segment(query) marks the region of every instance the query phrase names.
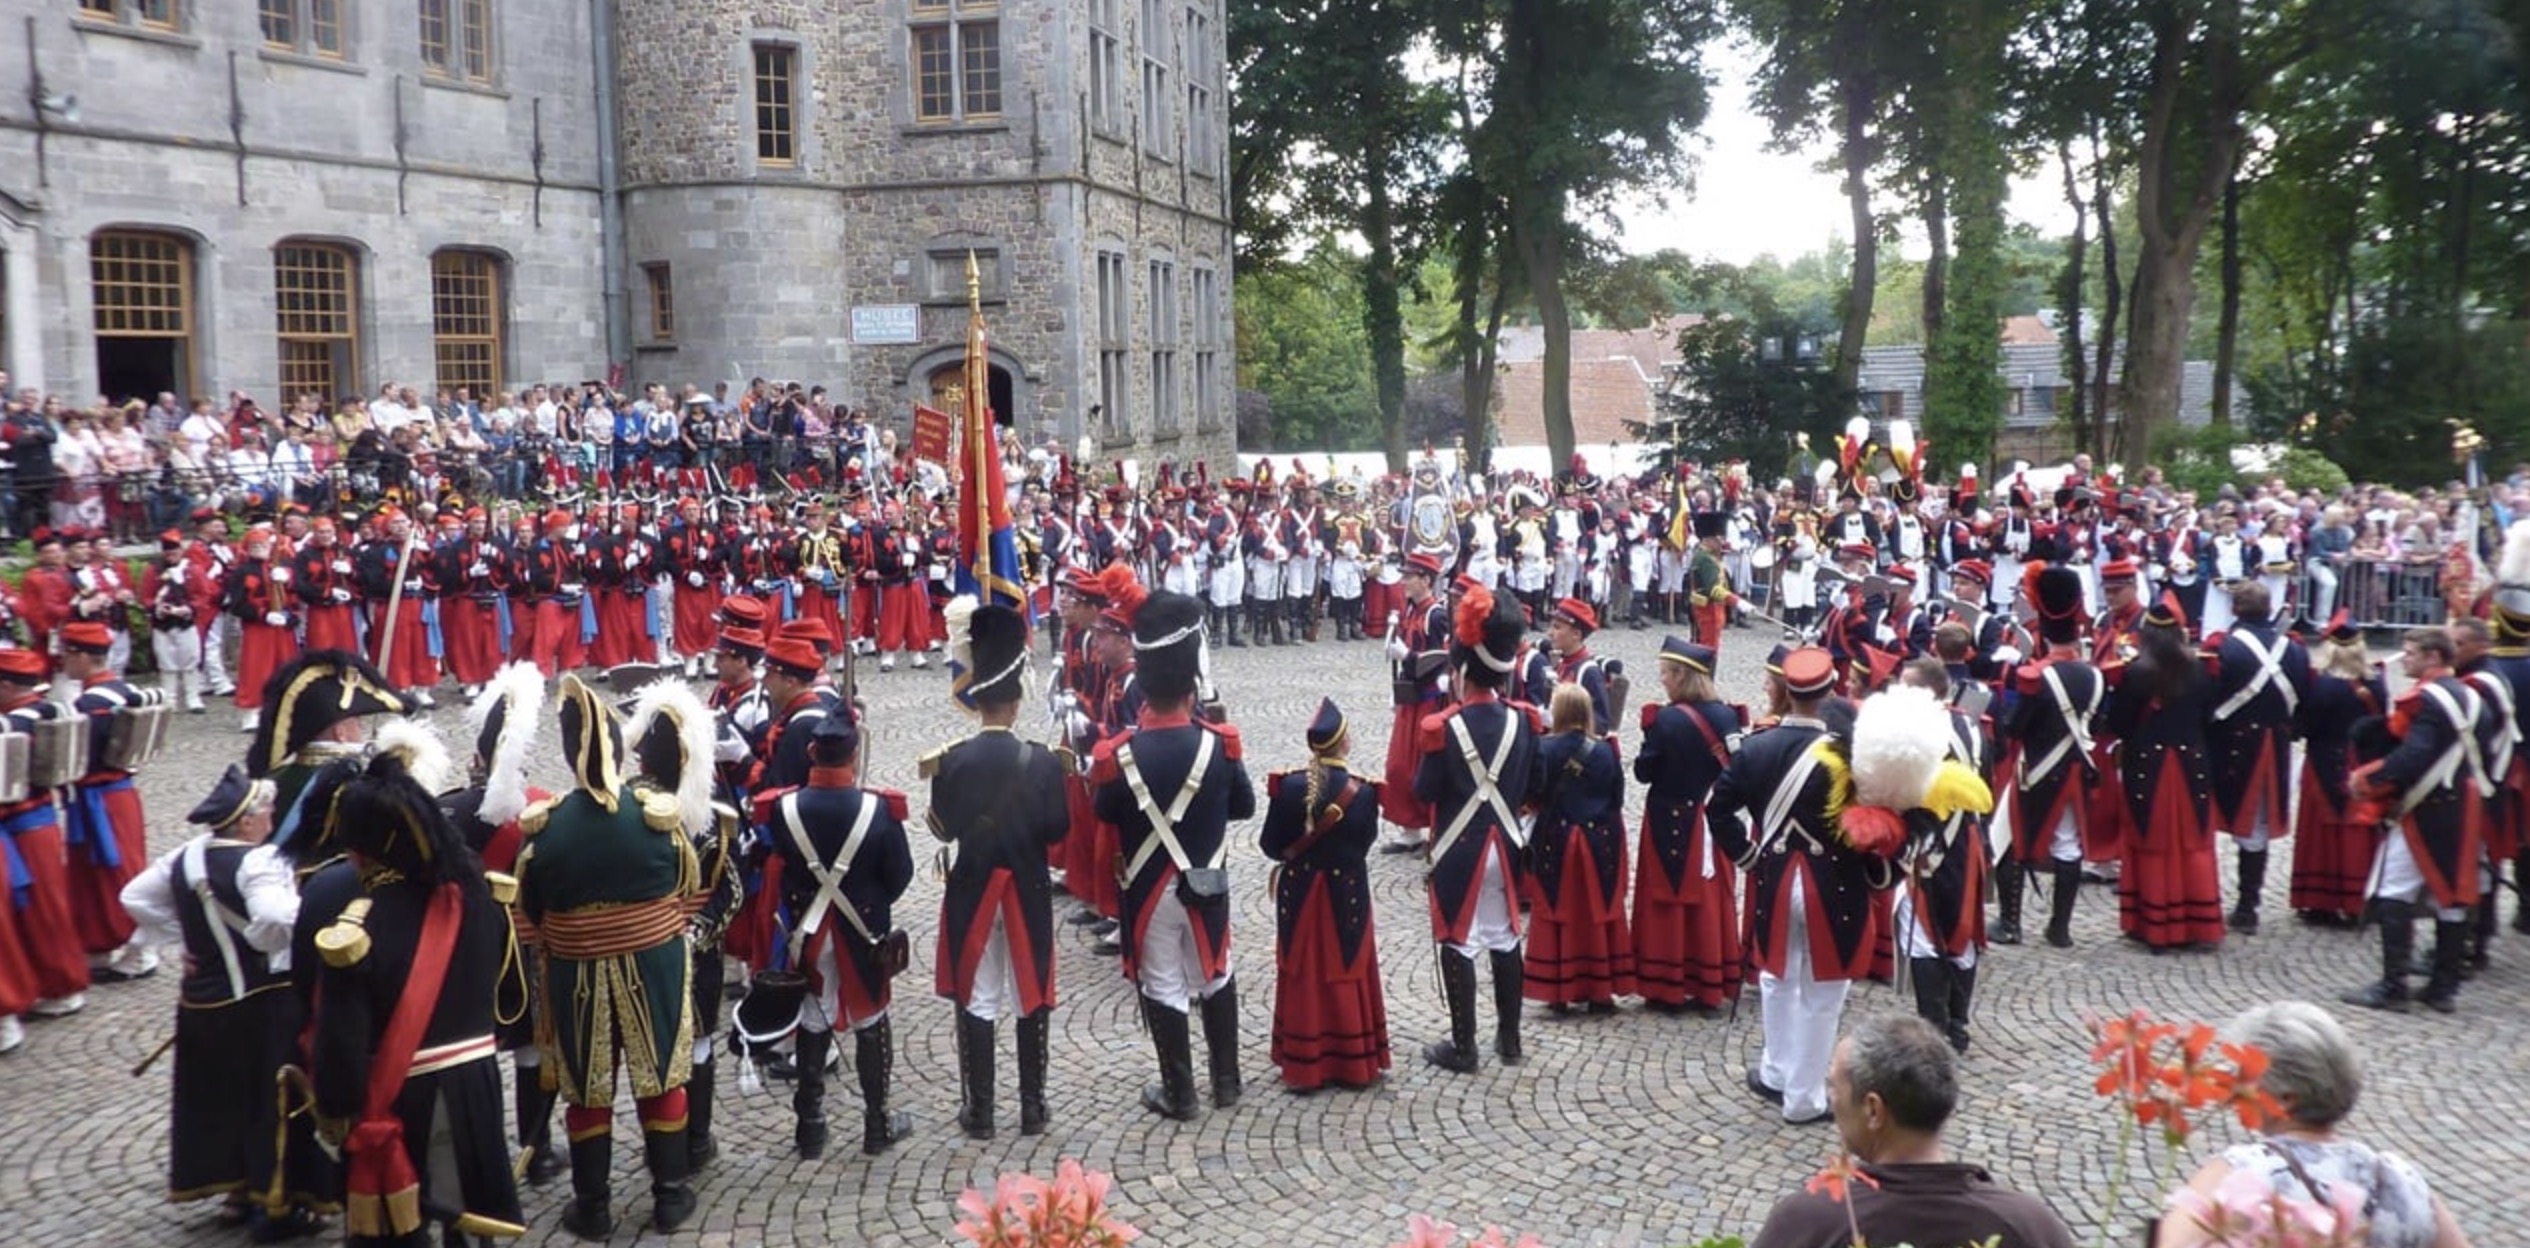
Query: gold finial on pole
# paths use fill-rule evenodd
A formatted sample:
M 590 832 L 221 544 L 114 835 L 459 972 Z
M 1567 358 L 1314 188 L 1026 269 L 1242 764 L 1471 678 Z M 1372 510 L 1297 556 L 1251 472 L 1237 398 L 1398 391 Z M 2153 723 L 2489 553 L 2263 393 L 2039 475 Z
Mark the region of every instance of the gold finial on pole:
M 977 258 L 974 250 L 970 248 L 967 253 L 966 264 L 966 285 L 969 298 L 971 312 L 980 314 L 980 277 Z

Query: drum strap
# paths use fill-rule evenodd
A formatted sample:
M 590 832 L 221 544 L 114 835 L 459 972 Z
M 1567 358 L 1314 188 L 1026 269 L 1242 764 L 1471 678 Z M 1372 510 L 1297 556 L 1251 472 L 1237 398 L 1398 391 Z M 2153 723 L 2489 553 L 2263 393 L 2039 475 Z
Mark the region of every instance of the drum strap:
M 216 894 L 207 869 L 207 850 L 212 837 L 206 835 L 194 838 L 183 848 L 181 869 L 189 889 L 200 906 L 213 943 L 220 956 L 233 1000 L 244 997 L 248 989 L 236 941 L 247 931 L 248 921 L 226 905 Z

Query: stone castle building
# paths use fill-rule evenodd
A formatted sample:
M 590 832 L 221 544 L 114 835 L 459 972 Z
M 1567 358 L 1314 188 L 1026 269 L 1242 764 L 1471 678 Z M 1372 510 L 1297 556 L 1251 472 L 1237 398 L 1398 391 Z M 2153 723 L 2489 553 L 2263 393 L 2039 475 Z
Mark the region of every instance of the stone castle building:
M 246 392 L 273 408 L 302 390 L 335 397 L 392 382 L 493 392 L 622 372 L 630 383 L 799 380 L 897 421 L 953 382 L 965 343 L 968 255 L 976 257 L 992 339 L 994 405 L 1030 434 L 1096 442 L 1098 453 L 1226 458 L 1234 437 L 1224 0 L 292 0 L 0 0 L 0 25 L 24 50 L 0 58 L 0 363 L 17 381 L 75 397 Z

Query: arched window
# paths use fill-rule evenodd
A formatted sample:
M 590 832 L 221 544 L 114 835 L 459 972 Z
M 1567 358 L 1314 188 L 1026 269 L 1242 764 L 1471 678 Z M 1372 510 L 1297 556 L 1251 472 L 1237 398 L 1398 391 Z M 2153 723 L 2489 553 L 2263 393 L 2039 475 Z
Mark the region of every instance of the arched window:
M 142 230 L 105 230 L 91 237 L 91 274 L 98 385 L 102 393 L 116 398 L 151 397 L 162 391 L 187 396 L 193 389 L 195 305 L 195 260 L 192 242 L 180 235 Z
M 275 248 L 275 294 L 281 402 L 292 402 L 301 394 L 313 394 L 321 407 L 329 408 L 343 397 L 363 389 L 358 372 L 359 302 L 357 258 L 348 247 L 306 240 L 286 240 Z
M 469 386 L 476 396 L 496 395 L 501 388 L 505 350 L 506 307 L 500 259 L 485 252 L 445 248 L 432 255 L 432 319 L 437 386 L 446 390 Z

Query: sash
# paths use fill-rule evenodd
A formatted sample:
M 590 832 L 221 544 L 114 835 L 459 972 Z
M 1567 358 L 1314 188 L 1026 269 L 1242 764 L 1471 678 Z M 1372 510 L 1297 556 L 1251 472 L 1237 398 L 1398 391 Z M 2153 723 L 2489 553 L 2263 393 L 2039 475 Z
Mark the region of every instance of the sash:
M 1462 715 L 1453 715 L 1449 721 L 1452 735 L 1474 781 L 1476 791 L 1461 808 L 1434 845 L 1427 874 L 1438 865 L 1469 826 L 1480 809 L 1490 809 L 1516 848 L 1525 848 L 1526 841 L 1518 819 L 1499 790 L 1498 781 L 1518 734 L 1518 721 L 1506 718 L 1504 731 L 1490 759 L 1481 757 Z
M 2237 641 L 2259 661 L 2257 669 L 2243 686 L 2213 711 L 2213 719 L 2226 721 L 2248 706 L 2272 683 L 2280 689 L 2289 714 L 2297 710 L 2299 695 L 2283 673 L 2281 663 L 2288 642 L 2279 635 L 2271 648 L 2261 644 L 2254 634 L 2243 631 L 2229 634 L 2229 640 Z
M 878 939 L 843 894 L 841 884 L 860 852 L 882 799 L 867 792 L 861 793 L 860 809 L 845 840 L 832 864 L 822 861 L 799 822 L 797 791 L 784 795 L 776 805 L 785 830 L 816 887 L 816 895 L 794 924 L 794 943 L 802 943 L 821 929 L 828 910 L 839 911 L 867 944 L 876 944 Z
M 2088 758 L 2094 750 L 2089 721 L 2099 705 L 2102 684 L 2096 684 L 2078 715 L 2053 663 L 2041 669 L 2041 682 L 2052 696 L 2067 728 L 2067 735 L 2056 743 L 2036 764 L 2023 767 L 2021 789 L 2026 792 L 2032 784 L 2046 780 L 2073 750 L 2079 749 L 2080 757 Z
M 111 795 L 132 790 L 134 786 L 129 776 L 106 782 L 73 786 L 74 801 L 67 807 L 66 846 L 73 848 L 85 847 L 96 865 L 110 869 L 120 868 L 123 861 L 106 800 Z
M 1175 827 L 1198 794 L 1214 753 L 1216 737 L 1208 730 L 1201 735 L 1193 765 L 1169 806 L 1163 809 L 1149 789 L 1133 757 L 1129 741 L 1116 750 L 1116 761 L 1139 805 L 1151 823 L 1153 836 L 1143 842 L 1127 866 L 1125 881 L 1138 878 L 1154 853 L 1164 849 L 1181 875 L 1194 867 L 1191 857 L 1176 836 Z M 1204 866 L 1209 869 L 1219 869 L 1227 854 L 1227 837 Z
M 423 1226 L 418 1174 L 406 1149 L 402 1122 L 393 1107 L 412 1068 L 444 982 L 460 920 L 462 897 L 455 883 L 435 888 L 426 910 L 409 975 L 373 1057 L 360 1121 L 351 1129 L 342 1149 L 346 1165 L 345 1227 L 354 1235 L 384 1238 L 410 1236 Z
M 202 909 L 206 927 L 220 956 L 233 1001 L 245 996 L 247 989 L 244 972 L 235 940 L 247 930 L 248 922 L 219 899 L 208 876 L 207 857 L 209 837 L 203 836 L 191 840 L 182 850 L 181 869 L 192 894 Z
M 441 622 L 440 601 L 434 597 L 421 602 L 421 619 L 425 629 L 426 653 L 435 662 L 444 660 L 446 653 L 445 640 Z
M 1777 786 L 1763 815 L 1760 836 L 1753 840 L 1749 852 L 1736 863 L 1744 870 L 1751 869 L 1767 852 L 1779 852 L 1780 843 L 1795 826 L 1792 809 L 1811 777 L 1822 764 L 1818 752 L 1818 740 L 1814 740 L 1802 752 Z

